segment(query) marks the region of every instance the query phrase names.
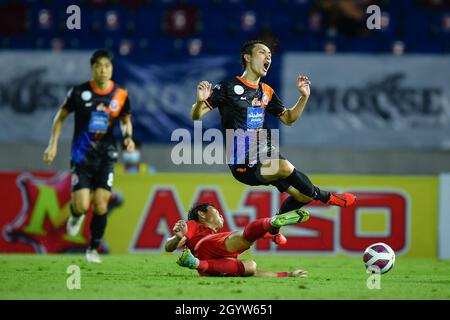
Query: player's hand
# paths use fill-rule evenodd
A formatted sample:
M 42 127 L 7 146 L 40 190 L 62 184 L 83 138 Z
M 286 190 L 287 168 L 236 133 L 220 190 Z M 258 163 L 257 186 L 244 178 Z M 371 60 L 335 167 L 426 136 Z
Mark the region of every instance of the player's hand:
M 211 94 L 212 84 L 207 81 L 203 81 L 199 83 L 197 87 L 197 102 L 203 102 L 207 100 Z
M 288 273 L 289 277 L 300 277 L 304 278 L 308 276 L 308 272 L 305 270 L 297 269 L 299 270 L 295 270 Z
M 178 221 L 177 221 L 173 229 L 173 231 L 176 237 L 180 240 L 177 246 L 177 248 L 184 246 L 187 240 L 186 234 L 187 232 L 187 225 L 185 221 L 184 220 L 180 220 Z
M 311 82 L 308 78 L 307 76 L 302 76 L 304 75 L 297 77 L 297 86 L 302 96 L 309 97 L 310 95 L 310 86 Z
M 123 142 L 125 147 L 128 152 L 131 152 L 135 150 L 135 144 L 133 140 L 131 139 L 133 138 L 126 138 Z
M 54 145 L 49 145 L 44 152 L 43 161 L 47 163 L 49 165 L 52 163 L 56 155 L 57 151 L 57 147 Z

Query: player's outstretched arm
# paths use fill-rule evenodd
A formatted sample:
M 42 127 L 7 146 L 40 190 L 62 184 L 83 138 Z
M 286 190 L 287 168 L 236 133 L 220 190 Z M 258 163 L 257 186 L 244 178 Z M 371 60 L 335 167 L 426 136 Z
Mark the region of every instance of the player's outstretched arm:
M 299 277 L 304 278 L 308 276 L 308 272 L 304 270 L 299 269 L 294 271 L 286 272 L 274 272 L 268 271 L 256 270 L 254 276 L 259 277 Z
M 123 139 L 123 142 L 128 152 L 131 152 L 135 150 L 135 144 L 132 138 L 133 129 L 132 125 L 131 118 L 130 116 L 126 116 L 121 119 L 121 127 Z
M 43 160 L 48 164 L 51 164 L 55 157 L 57 152 L 57 146 L 62 127 L 64 122 L 68 115 L 68 111 L 64 108 L 60 108 L 56 115 L 55 115 L 52 127 L 52 132 L 50 137 L 48 146 L 44 152 Z
M 180 241 L 180 237 L 179 239 L 176 235 L 173 236 L 167 239 L 165 246 L 165 251 L 168 252 L 172 252 L 176 250 Z
M 187 225 L 185 221 L 183 220 L 179 220 L 175 225 L 173 229 L 174 234 L 175 235 L 167 239 L 165 247 L 166 252 L 172 252 L 181 247 L 185 244 L 187 240 L 186 236 L 187 230 Z
M 301 95 L 301 96 L 293 108 L 287 109 L 285 113 L 280 117 L 280 121 L 287 125 L 292 125 L 295 121 L 299 119 L 302 114 L 310 95 L 310 85 L 311 83 L 307 76 L 299 76 L 297 79 L 297 87 Z
M 207 81 L 203 81 L 198 84 L 197 89 L 196 103 L 192 106 L 191 116 L 193 120 L 198 120 L 200 119 L 207 113 L 211 110 L 206 104 L 205 102 L 209 97 L 211 95 L 211 91 L 212 85 Z

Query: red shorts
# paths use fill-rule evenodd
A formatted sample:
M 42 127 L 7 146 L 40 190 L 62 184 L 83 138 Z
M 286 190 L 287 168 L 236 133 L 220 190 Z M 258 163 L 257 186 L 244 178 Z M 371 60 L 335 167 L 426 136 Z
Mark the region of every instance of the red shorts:
M 225 246 L 225 240 L 231 235 L 236 232 L 222 232 L 220 233 L 212 234 L 205 237 L 199 241 L 196 245 L 194 249 L 194 254 L 198 259 L 203 260 L 223 258 L 237 258 L 239 254 L 240 254 L 248 249 L 241 250 L 236 252 L 228 252 Z

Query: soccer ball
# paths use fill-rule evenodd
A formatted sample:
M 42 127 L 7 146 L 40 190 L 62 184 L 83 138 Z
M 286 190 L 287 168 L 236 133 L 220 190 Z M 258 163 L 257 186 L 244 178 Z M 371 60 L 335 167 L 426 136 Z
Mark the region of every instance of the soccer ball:
M 384 274 L 391 270 L 394 265 L 395 261 L 395 253 L 390 246 L 384 243 L 379 242 L 371 245 L 364 251 L 363 260 L 368 271 L 374 273 L 379 273 Z

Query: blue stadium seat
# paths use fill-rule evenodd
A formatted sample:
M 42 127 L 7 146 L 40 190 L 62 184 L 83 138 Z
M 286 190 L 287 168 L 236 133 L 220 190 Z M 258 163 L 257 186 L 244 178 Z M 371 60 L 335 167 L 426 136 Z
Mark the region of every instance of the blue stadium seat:
M 127 2 L 111 1 L 101 5 L 96 5 L 91 1 L 86 0 L 78 4 L 81 8 L 82 30 L 69 30 L 64 26 L 68 16 L 65 11 L 68 5 L 73 4 L 72 0 L 48 0 L 44 2 L 35 0 L 27 0 L 27 6 L 29 21 L 29 31 L 22 37 L 7 36 L 3 41 L 3 46 L 22 48 L 28 46 L 32 48 L 48 48 L 52 38 L 59 37 L 65 38 L 66 47 L 83 49 L 108 44 L 114 48 L 124 39 L 132 39 L 135 44 L 140 43 L 141 39 L 147 39 L 147 45 L 138 49 L 144 52 L 156 44 L 160 47 L 163 53 L 178 54 L 183 50 L 174 48 L 174 42 L 183 47 L 191 39 L 178 40 L 165 34 L 162 30 L 163 18 L 166 11 L 178 3 L 186 3 L 197 6 L 200 10 L 201 29 L 192 37 L 200 37 L 203 42 L 204 50 L 211 53 L 235 53 L 243 41 L 260 36 L 263 32 L 270 33 L 280 40 L 280 50 L 323 51 L 326 41 L 333 41 L 338 47 L 338 52 L 390 52 L 392 43 L 397 40 L 405 41 L 407 52 L 428 53 L 450 52 L 449 32 L 442 30 L 442 16 L 445 12 L 450 13 L 450 8 L 446 11 L 434 10 L 410 0 L 393 0 L 381 2 L 382 11 L 390 14 L 390 24 L 387 29 L 379 31 L 371 31 L 368 38 L 343 39 L 339 37 L 332 39 L 325 37 L 324 30 L 313 31 L 309 29 L 309 12 L 316 2 L 311 0 L 200 0 L 184 2 L 180 0 L 131 0 Z M 120 25 L 117 30 L 106 30 L 105 25 L 105 14 L 112 9 L 116 11 Z M 248 11 L 255 12 L 256 22 L 252 29 L 242 30 L 241 15 Z M 48 28 L 42 28 L 39 22 L 39 13 L 46 9 L 51 15 L 51 22 Z

